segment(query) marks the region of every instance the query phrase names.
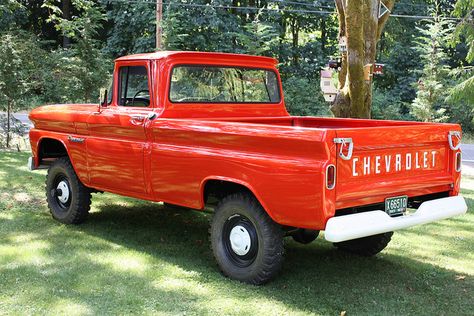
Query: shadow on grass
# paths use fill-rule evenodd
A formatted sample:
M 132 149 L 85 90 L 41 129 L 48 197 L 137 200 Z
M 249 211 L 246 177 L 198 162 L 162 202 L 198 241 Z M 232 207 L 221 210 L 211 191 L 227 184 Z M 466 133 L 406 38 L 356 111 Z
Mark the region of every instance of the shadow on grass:
M 255 287 L 226 279 L 219 274 L 210 250 L 207 236 L 210 214 L 180 209 L 165 208 L 156 204 L 106 195 L 94 195 L 94 210 L 86 224 L 78 226 L 66 226 L 58 224 L 51 219 L 44 204 L 38 206 L 39 213 L 22 207 L 8 211 L 0 220 L 0 278 L 2 285 L 0 296 L 0 306 L 18 306 L 17 312 L 67 312 L 72 308 L 84 314 L 131 313 L 252 314 L 290 314 L 294 312 L 338 315 L 343 309 L 353 314 L 471 314 L 474 283 L 471 274 L 460 280 L 457 272 L 424 262 L 418 258 L 411 258 L 402 251 L 389 251 L 373 258 L 362 258 L 338 252 L 328 243 L 320 239 L 307 247 L 288 241 L 286 247 L 286 260 L 282 272 L 276 280 L 263 287 Z M 12 169 L 13 158 L 0 167 L 12 176 L 2 179 L 2 188 L 18 187 L 23 178 L 31 174 L 21 169 Z M 465 218 L 454 218 L 448 224 L 463 229 L 468 229 L 472 222 Z M 31 185 L 42 185 L 44 175 L 33 175 Z M 455 250 L 455 255 L 462 257 L 469 248 Z M 462 245 L 474 245 L 474 239 L 470 238 Z M 435 232 L 426 230 L 426 236 L 437 237 Z M 409 231 L 404 235 L 415 238 L 416 232 Z M 30 187 L 24 186 L 25 190 L 35 195 Z M 443 247 L 453 247 L 446 241 Z M 468 196 L 470 206 L 474 202 Z M 431 255 L 437 255 L 434 248 Z
M 473 281 L 471 277 L 458 282 L 455 277 L 458 273 L 402 256 L 387 254 L 374 258 L 361 258 L 338 252 L 328 243 L 321 240 L 310 246 L 300 246 L 293 242 L 288 242 L 286 260 L 282 273 L 275 281 L 263 287 L 254 287 L 223 279 L 218 273 L 207 240 L 208 219 L 209 215 L 185 210 L 163 209 L 150 203 L 144 203 L 136 206 L 124 207 L 109 205 L 99 206 L 100 212 L 92 214 L 89 223 L 77 229 L 89 234 L 139 252 L 143 252 L 158 260 L 163 260 L 186 271 L 192 271 L 193 279 L 199 283 L 205 283 L 210 287 L 226 293 L 231 293 L 238 298 L 265 300 L 271 299 L 281 303 L 292 310 L 319 313 L 334 313 L 345 309 L 361 313 L 377 313 L 390 312 L 432 314 L 442 312 L 448 314 L 470 310 L 471 304 L 465 295 L 472 295 Z M 474 239 L 465 242 L 472 243 Z M 199 298 L 206 300 L 213 298 Z

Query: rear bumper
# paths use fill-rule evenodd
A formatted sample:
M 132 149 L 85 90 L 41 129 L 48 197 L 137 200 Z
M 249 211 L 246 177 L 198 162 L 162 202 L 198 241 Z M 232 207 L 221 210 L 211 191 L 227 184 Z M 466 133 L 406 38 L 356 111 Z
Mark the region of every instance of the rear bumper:
M 415 213 L 409 215 L 397 217 L 391 217 L 382 210 L 371 211 L 355 214 L 346 215 L 330 218 L 326 224 L 325 235 L 325 239 L 331 242 L 339 242 L 373 235 L 401 229 L 432 222 L 466 213 L 467 207 L 463 196 L 454 196 L 427 201 L 422 203 Z

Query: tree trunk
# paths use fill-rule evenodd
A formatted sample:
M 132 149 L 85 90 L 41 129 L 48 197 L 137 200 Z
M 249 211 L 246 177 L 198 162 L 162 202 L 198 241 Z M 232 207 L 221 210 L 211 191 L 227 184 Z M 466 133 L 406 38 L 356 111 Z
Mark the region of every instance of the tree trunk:
M 365 81 L 364 71 L 364 67 L 375 62 L 377 44 L 390 13 L 387 13 L 379 18 L 379 0 L 335 0 L 339 24 L 339 39 L 346 36 L 347 51 L 342 57 L 341 69 L 339 73 L 339 92 L 331 106 L 331 110 L 335 116 L 341 117 L 370 118 L 372 98 L 372 76 Z M 394 0 L 383 0 L 384 4 L 392 11 Z
M 298 54 L 297 50 L 299 43 L 299 26 L 297 18 L 293 17 L 291 21 L 292 44 L 293 57 L 293 61 L 294 65 L 298 65 L 299 60 L 298 59 Z
M 71 19 L 71 0 L 62 0 L 62 14 L 64 19 L 69 20 Z M 71 44 L 71 42 L 70 38 L 64 35 L 63 36 L 63 48 L 69 48 Z
M 10 132 L 11 128 L 10 124 L 11 116 L 12 102 L 9 98 L 7 102 L 7 123 L 6 140 L 6 147 L 9 148 L 10 146 Z
M 327 36 L 327 33 L 325 17 L 323 15 L 321 18 L 321 50 L 323 55 L 325 56 L 326 54 Z

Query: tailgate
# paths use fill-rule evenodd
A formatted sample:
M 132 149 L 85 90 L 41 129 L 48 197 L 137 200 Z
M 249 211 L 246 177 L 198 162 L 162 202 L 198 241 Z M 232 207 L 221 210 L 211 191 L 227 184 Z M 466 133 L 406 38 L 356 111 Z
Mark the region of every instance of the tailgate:
M 337 170 L 336 209 L 380 203 L 386 198 L 401 195 L 416 196 L 454 190 L 458 190 L 460 174 L 455 171 L 454 162 L 457 150 L 451 149 L 448 140 L 448 136 L 451 131 L 460 131 L 460 126 L 453 124 L 419 124 L 415 123 L 412 125 L 337 129 L 336 134 L 340 142 L 352 138 L 353 148 L 352 156 L 348 159 L 340 156 L 339 151 L 347 155 L 349 145 L 337 143 Z M 460 141 L 452 136 L 454 145 Z

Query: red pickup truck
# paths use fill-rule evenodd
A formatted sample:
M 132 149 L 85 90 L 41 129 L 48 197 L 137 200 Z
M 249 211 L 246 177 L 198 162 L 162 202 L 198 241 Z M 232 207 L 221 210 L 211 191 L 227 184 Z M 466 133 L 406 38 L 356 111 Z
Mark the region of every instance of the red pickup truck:
M 49 168 L 46 184 L 47 201 L 53 217 L 62 223 L 77 224 L 86 219 L 91 204 L 91 193 L 100 191 L 203 210 L 207 204 L 217 204 L 210 230 L 211 247 L 222 273 L 231 278 L 254 284 L 265 283 L 275 276 L 283 262 L 283 237 L 291 236 L 300 243 L 310 243 L 323 229 L 325 238 L 339 249 L 365 256 L 375 255 L 387 246 L 395 230 L 463 214 L 468 208 L 459 193 L 461 161 L 459 125 L 431 123 L 290 116 L 286 110 L 276 60 L 271 58 L 232 54 L 188 52 L 158 52 L 123 57 L 116 60 L 111 88 L 102 94 L 99 105 L 83 104 L 43 106 L 31 111 L 30 118 L 34 125 L 30 132 L 32 155 L 29 161 L 30 169 Z

